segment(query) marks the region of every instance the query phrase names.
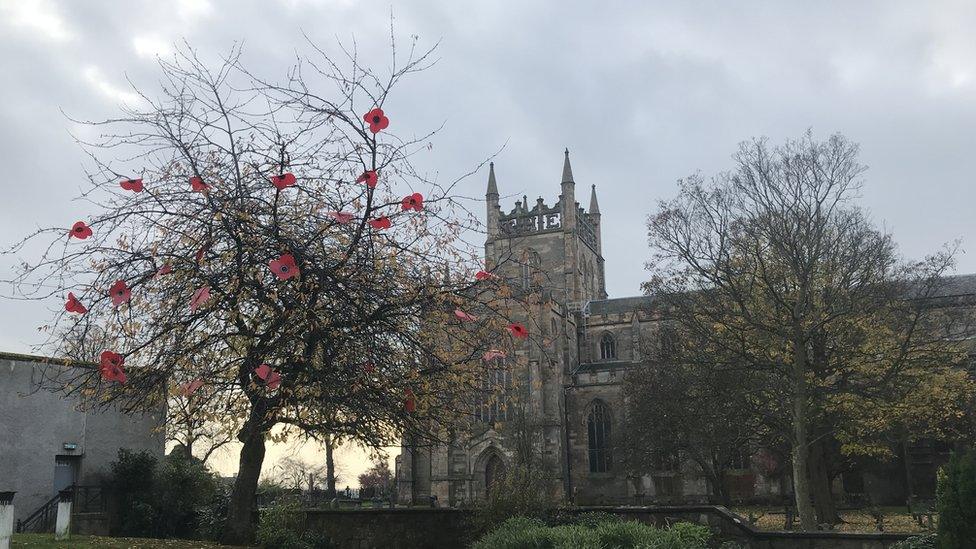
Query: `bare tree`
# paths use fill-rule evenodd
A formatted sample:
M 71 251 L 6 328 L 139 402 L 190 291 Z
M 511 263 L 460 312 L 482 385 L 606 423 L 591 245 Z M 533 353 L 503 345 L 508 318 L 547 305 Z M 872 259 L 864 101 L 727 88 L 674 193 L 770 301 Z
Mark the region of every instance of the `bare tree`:
M 857 161 L 858 147 L 837 134 L 820 143 L 808 135 L 774 148 L 763 139 L 744 143 L 734 157 L 735 168 L 707 183 L 697 175 L 680 182 L 679 197 L 662 203 L 649 221 L 650 242 L 655 251 L 650 267 L 655 273 L 646 290 L 671 297 L 671 317 L 687 338 L 707 343 L 728 364 L 748 368 L 767 377 L 781 398 L 789 427 L 795 500 L 803 529 L 814 529 L 817 523 L 811 495 L 808 463 L 811 445 L 829 432 L 815 432 L 816 425 L 831 428 L 818 420 L 823 411 L 847 398 L 882 399 L 901 376 L 912 370 L 940 376 L 959 356 L 958 344 L 943 338 L 945 316 L 926 304 L 938 294 L 953 260 L 951 249 L 918 263 L 901 262 L 890 234 L 875 229 L 866 214 L 854 204 L 865 168 Z
M 46 346 L 54 353 L 85 360 L 99 359 L 101 365 L 50 381 L 66 393 L 87 396 L 89 404 L 133 411 L 161 403 L 186 383 L 204 382 L 208 417 L 234 427 L 242 449 L 223 539 L 236 545 L 249 540 L 255 492 L 268 438 L 282 439 L 295 434 L 347 437 L 374 448 L 391 444 L 405 431 L 428 437 L 431 420 L 446 425 L 469 412 L 457 395 L 478 386 L 483 352 L 505 345 L 508 313 L 519 307 L 512 297 L 498 297 L 497 281 L 473 275 L 484 264 L 463 237 L 480 227 L 455 191 L 457 180 L 440 183 L 414 170 L 409 157 L 426 148 L 431 133 L 403 140 L 395 136 L 396 115 L 382 110 L 392 90 L 406 77 L 429 67 L 431 51 L 411 49 L 404 62 L 393 44 L 389 73 L 380 75 L 361 64 L 355 50 L 344 49 L 338 62 L 318 48 L 312 56 L 300 58 L 283 83 L 268 83 L 246 71 L 237 48 L 213 70 L 186 45 L 172 61 L 161 61 L 162 89 L 158 98 L 139 92 L 145 104 L 125 109 L 123 117 L 89 124 L 105 133 L 98 142 L 86 143 L 95 167 L 81 200 L 93 211 L 79 211 L 74 226 L 40 229 L 9 250 L 12 254 L 41 244 L 40 258 L 28 260 L 12 282 L 23 299 L 69 298 L 65 308 L 51 322 Z M 467 309 L 496 313 L 464 318 L 454 311 Z

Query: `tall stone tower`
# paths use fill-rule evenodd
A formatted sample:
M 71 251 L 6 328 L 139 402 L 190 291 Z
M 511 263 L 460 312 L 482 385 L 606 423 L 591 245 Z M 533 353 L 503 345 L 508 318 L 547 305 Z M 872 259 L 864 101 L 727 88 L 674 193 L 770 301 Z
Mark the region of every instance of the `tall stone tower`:
M 561 193 L 555 205 L 549 207 L 541 196 L 530 206 L 526 196 L 516 201 L 513 209 L 507 213 L 501 209 L 499 202 L 500 197 L 493 162 L 490 166 L 486 195 L 487 213 L 486 217 L 487 233 L 485 248 L 488 265 L 512 280 L 520 281 L 527 290 L 534 286 L 548 292 L 562 304 L 577 309 L 589 300 L 607 299 L 605 284 L 600 225 L 600 214 L 594 185 L 592 185 L 589 212 L 585 211 L 576 200 L 576 185 L 567 148 L 565 153 L 560 184 Z

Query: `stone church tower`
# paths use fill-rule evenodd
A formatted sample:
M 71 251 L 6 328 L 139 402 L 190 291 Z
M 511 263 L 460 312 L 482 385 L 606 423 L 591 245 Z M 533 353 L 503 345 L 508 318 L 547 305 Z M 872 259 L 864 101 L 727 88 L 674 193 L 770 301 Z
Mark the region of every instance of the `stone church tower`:
M 606 290 L 600 213 L 595 185 L 591 184 L 588 210 L 578 204 L 576 183 L 567 149 L 564 154 L 558 199 L 551 206 L 540 196 L 531 205 L 525 195 L 510 210 L 502 209 L 494 164 L 490 165 L 487 184 L 485 257 L 489 269 L 503 278 L 530 303 L 528 314 L 522 319 L 531 333 L 541 336 L 527 340 L 507 359 L 510 372 L 495 377 L 492 390 L 504 389 L 507 400 L 474 404 L 471 430 L 455 436 L 449 445 L 425 446 L 405 441 L 396 462 L 397 500 L 404 504 L 428 504 L 434 497 L 438 506 L 461 506 L 483 499 L 495 480 L 501 477 L 516 459 L 513 429 L 530 441 L 533 455 L 548 469 L 562 500 L 577 504 L 632 504 L 636 501 L 683 502 L 704 500 L 708 493 L 704 480 L 682 464 L 662 463 L 661 470 L 632 475 L 613 454 L 613 439 L 620 435 L 624 409 L 622 379 L 627 369 L 647 364 L 641 358 L 642 341 L 653 341 L 660 318 L 653 297 L 640 296 L 609 299 Z M 744 459 L 743 475 L 752 495 L 776 493 L 779 487 L 751 474 Z

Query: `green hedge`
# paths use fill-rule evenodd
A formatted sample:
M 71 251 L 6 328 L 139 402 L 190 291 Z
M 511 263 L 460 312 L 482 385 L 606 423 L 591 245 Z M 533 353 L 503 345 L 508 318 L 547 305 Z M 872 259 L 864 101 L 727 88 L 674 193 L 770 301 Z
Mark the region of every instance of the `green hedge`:
M 518 517 L 507 520 L 474 544 L 473 549 L 626 549 L 632 548 L 649 549 L 705 549 L 711 536 L 710 531 L 704 526 L 688 523 L 678 523 L 667 529 L 658 529 L 640 522 L 612 520 L 596 523 L 547 526 L 543 521 L 531 518 Z

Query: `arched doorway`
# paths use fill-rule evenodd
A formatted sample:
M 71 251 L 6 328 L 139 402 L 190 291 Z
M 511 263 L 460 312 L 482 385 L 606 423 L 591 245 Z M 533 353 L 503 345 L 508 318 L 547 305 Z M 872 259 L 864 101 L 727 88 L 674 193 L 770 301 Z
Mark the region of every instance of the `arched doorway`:
M 496 488 L 504 478 L 505 474 L 505 466 L 503 461 L 498 455 L 493 453 L 486 461 L 485 470 L 485 485 L 486 495 L 491 495 L 494 488 Z

